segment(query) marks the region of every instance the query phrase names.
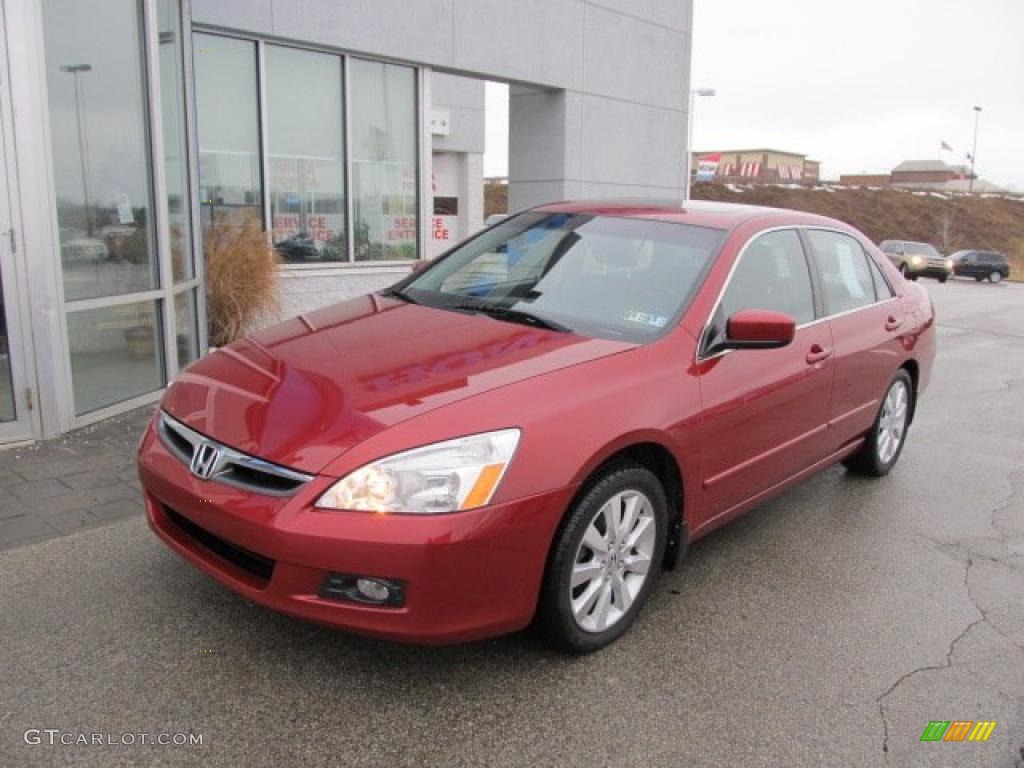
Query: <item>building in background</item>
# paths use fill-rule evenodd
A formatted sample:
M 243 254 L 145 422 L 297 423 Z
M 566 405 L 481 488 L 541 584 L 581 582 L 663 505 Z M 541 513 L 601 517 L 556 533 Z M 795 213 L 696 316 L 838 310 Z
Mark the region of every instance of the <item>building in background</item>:
M 889 187 L 913 190 L 949 192 L 971 192 L 971 169 L 965 165 L 950 165 L 939 159 L 933 160 L 905 160 L 887 173 L 840 174 L 839 184 L 850 186 Z M 980 179 L 974 179 L 973 189 L 974 193 L 1002 193 L 1006 190 L 993 183 Z
M 760 182 L 817 183 L 820 176 L 820 162 L 808 159 L 806 155 L 797 153 L 768 149 L 749 149 L 745 150 L 715 150 L 693 153 L 691 165 L 695 179 L 702 160 L 710 156 L 718 156 L 718 165 L 714 177 L 714 181 L 729 182 Z
M 682 195 L 693 0 L 568 0 L 532 5 L 530 13 L 504 0 L 425 0 L 390 4 L 348 0 L 4 0 L 0 41 L 0 252 L 0 443 L 53 435 L 155 400 L 164 386 L 206 348 L 204 245 L 231 226 L 260 227 L 278 250 L 282 313 L 289 316 L 380 288 L 407 274 L 412 262 L 434 255 L 479 227 L 482 219 L 483 79 L 510 82 L 508 206 L 515 210 L 556 198 Z

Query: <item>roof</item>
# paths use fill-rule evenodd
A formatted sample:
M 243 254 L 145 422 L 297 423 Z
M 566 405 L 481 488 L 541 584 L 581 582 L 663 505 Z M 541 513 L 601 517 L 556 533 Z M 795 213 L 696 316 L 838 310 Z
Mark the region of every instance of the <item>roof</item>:
M 939 159 L 933 159 L 931 160 L 905 160 L 893 169 L 893 173 L 900 172 L 935 172 L 958 173 L 968 172 L 969 169 L 961 165 L 956 166 L 950 165 Z
M 773 149 L 769 148 L 755 148 L 751 149 L 714 149 L 702 151 L 694 151 L 694 154 L 703 155 L 719 153 L 724 154 L 767 153 L 786 155 L 803 158 L 807 158 L 806 154 L 784 150 Z
M 584 213 L 599 215 L 650 219 L 703 226 L 730 229 L 752 219 L 771 216 L 785 216 L 793 223 L 821 223 L 836 224 L 834 220 L 819 215 L 792 210 L 742 204 L 695 200 L 683 204 L 681 200 L 635 199 L 605 199 L 556 202 L 539 206 L 531 210 L 543 212 Z

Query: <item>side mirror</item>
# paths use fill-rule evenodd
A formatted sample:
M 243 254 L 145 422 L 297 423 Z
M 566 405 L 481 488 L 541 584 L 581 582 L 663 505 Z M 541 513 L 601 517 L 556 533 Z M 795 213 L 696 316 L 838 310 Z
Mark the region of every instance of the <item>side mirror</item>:
M 425 270 L 433 264 L 433 258 L 428 260 L 418 260 L 412 264 L 411 271 L 413 274 L 417 274 Z
M 771 349 L 783 347 L 791 343 L 795 335 L 796 325 L 794 318 L 786 314 L 769 310 L 747 309 L 735 313 L 728 318 L 726 326 L 726 338 L 721 346 L 726 349 Z

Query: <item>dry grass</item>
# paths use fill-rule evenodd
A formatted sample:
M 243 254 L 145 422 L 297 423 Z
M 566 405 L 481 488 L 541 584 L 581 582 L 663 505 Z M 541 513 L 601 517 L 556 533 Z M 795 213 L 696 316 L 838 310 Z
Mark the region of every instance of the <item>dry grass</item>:
M 997 250 L 1006 254 L 1011 263 L 1011 279 L 1024 280 L 1024 200 L 958 195 L 947 199 L 895 190 L 835 189 L 831 191 L 773 186 L 752 186 L 740 192 L 719 184 L 700 184 L 693 187 L 693 198 L 761 205 L 807 211 L 842 220 L 861 230 L 876 243 L 886 239 L 903 239 L 930 242 L 946 255 L 961 249 Z
M 222 346 L 242 336 L 257 318 L 278 310 L 277 260 L 275 252 L 259 222 L 251 219 L 223 217 L 216 226 L 204 231 L 204 241 L 209 337 L 211 345 Z

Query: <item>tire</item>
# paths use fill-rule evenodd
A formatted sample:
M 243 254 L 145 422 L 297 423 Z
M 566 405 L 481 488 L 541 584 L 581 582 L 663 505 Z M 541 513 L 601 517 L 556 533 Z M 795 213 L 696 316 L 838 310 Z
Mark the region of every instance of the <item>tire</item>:
M 912 279 L 910 271 L 907 264 L 905 263 L 900 265 L 899 270 L 901 274 L 904 278 L 908 280 Z
M 905 443 L 913 408 L 914 394 L 912 380 L 905 369 L 900 369 L 888 386 L 872 426 L 866 434 L 865 442 L 857 452 L 843 461 L 844 465 L 852 472 L 866 476 L 881 477 L 887 475 L 898 461 Z M 897 425 L 889 415 L 894 407 L 899 411 L 899 397 L 897 393 L 901 387 L 903 391 L 901 418 L 901 424 Z M 893 428 L 898 426 L 899 436 L 894 435 Z M 887 431 L 888 441 L 882 435 L 883 430 Z
M 949 278 L 949 276 L 948 275 L 944 275 L 937 278 L 940 283 L 946 283 Z
M 637 463 L 620 463 L 609 467 L 601 473 L 569 511 L 554 541 L 542 586 L 535 626 L 550 644 L 572 653 L 583 654 L 594 652 L 612 643 L 630 628 L 652 589 L 663 561 L 668 531 L 667 503 L 664 489 L 655 475 Z M 599 547 L 608 545 L 608 519 L 623 525 L 617 532 L 618 544 L 601 553 Z M 572 585 L 575 570 L 578 584 Z
M 992 271 L 988 276 L 988 280 L 992 283 L 999 283 L 1002 279 L 1002 273 L 998 271 Z
M 977 282 L 981 282 L 984 278 L 983 277 L 979 275 L 975 275 L 974 278 Z

